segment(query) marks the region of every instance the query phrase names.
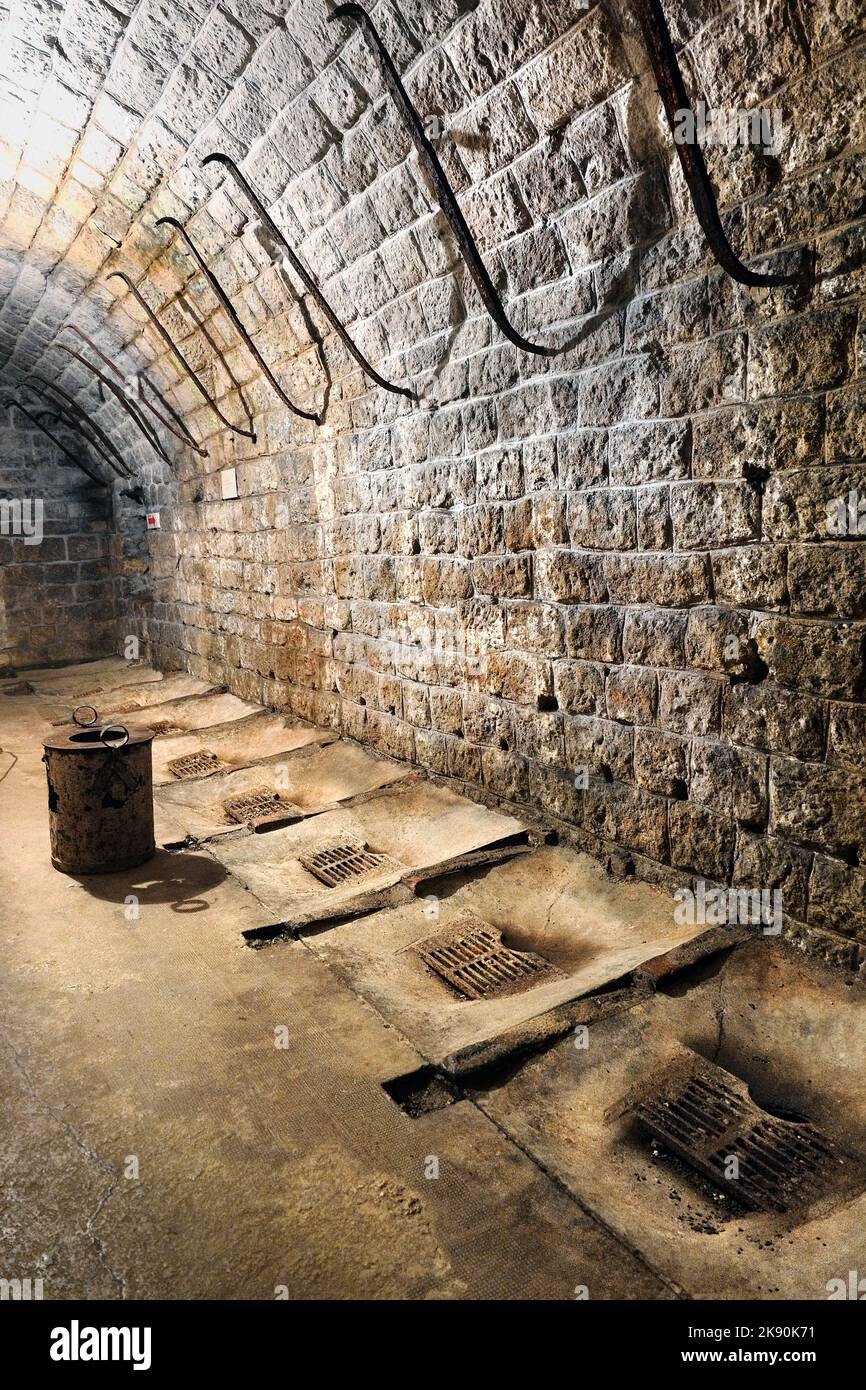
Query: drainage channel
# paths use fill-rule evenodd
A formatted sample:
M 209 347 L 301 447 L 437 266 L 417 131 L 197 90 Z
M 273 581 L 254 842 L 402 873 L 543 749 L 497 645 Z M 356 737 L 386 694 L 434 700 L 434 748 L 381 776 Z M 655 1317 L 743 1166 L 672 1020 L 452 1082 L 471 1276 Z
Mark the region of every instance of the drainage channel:
M 720 1068 L 696 1056 L 689 1070 L 676 1069 L 658 1080 L 655 1094 L 637 1103 L 634 1113 L 640 1124 L 689 1166 L 752 1210 L 794 1213 L 805 1211 L 816 1200 L 863 1185 L 850 1160 L 840 1153 L 819 1127 L 806 1121 L 790 1121 L 771 1116 L 751 1100 L 743 1083 Z
M 253 949 L 304 936 L 315 935 L 388 908 L 416 903 L 442 881 L 453 876 L 483 874 L 500 864 L 519 856 L 531 854 L 535 846 L 531 832 L 519 832 L 490 846 L 464 853 L 422 870 L 410 869 L 365 842 L 317 847 L 312 853 L 300 856 L 298 862 L 324 888 L 338 888 L 357 881 L 357 897 L 340 903 L 330 912 L 323 899 L 322 907 L 243 931 L 243 940 Z M 364 891 L 363 878 L 380 870 L 389 864 L 402 871 L 397 881 L 385 887 Z

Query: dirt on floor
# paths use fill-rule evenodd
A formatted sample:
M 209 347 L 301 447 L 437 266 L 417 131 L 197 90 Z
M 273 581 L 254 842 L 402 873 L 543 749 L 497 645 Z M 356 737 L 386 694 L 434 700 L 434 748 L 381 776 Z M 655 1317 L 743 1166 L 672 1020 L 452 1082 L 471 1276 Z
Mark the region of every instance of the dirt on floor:
M 788 1214 L 751 1210 L 638 1123 L 628 1097 L 685 1057 L 722 1070 L 766 1113 L 817 1126 L 856 1164 L 865 1158 L 864 989 L 773 941 L 683 937 L 659 892 L 615 882 L 570 850 L 528 843 L 518 824 L 415 779 L 395 779 L 349 750 L 342 761 L 329 734 L 277 737 L 300 804 L 296 825 L 258 835 L 246 824 L 210 840 L 213 799 L 185 793 L 163 799 L 175 844 L 190 813 L 204 832 L 126 872 L 76 878 L 51 869 L 42 745 L 62 700 L 99 687 L 102 701 L 162 708 L 151 687 L 158 674 L 113 663 L 28 677 L 28 689 L 0 695 L 0 814 L 6 851 L 0 871 L 2 1105 L 0 1277 L 44 1279 L 45 1298 L 206 1298 L 571 1299 L 581 1287 L 593 1298 L 826 1298 L 825 1281 L 866 1263 L 862 1185 Z M 277 932 L 295 902 L 330 891 L 298 864 L 309 846 L 351 824 L 389 842 L 401 896 L 389 905 L 340 892 L 341 912 Z M 508 950 L 536 952 L 554 967 L 534 985 L 493 998 L 471 997 L 437 974 L 414 948 L 463 913 L 484 920 Z M 273 767 L 276 752 L 268 734 L 234 746 L 235 766 Z M 438 861 L 466 851 L 450 877 L 422 879 Z

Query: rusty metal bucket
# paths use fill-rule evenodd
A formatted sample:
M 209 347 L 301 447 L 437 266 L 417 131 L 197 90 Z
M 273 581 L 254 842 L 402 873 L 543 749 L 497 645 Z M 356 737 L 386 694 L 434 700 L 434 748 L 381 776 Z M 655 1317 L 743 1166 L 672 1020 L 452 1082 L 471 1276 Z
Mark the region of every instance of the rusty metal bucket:
M 153 731 L 115 723 L 98 726 L 96 710 L 92 720 L 82 721 L 79 709 L 74 714 L 75 729 L 67 727 L 42 741 L 47 775 L 52 865 L 66 874 L 102 874 L 134 867 L 149 859 L 155 851 L 151 750 Z

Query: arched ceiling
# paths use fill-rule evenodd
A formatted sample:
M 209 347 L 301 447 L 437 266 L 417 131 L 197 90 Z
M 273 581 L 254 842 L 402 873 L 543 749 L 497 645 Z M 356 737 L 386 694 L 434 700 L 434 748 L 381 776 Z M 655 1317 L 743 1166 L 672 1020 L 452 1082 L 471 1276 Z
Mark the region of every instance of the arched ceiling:
M 211 293 L 172 228 L 156 226 L 159 217 L 172 216 L 186 227 L 231 294 L 243 291 L 244 317 L 253 332 L 281 317 L 268 348 L 270 358 L 298 356 L 290 390 L 312 406 L 321 387 L 308 327 L 289 286 L 273 282 L 274 303 L 265 303 L 250 282 L 273 257 L 257 236 L 251 209 L 224 169 L 200 164 L 213 149 L 228 152 L 252 178 L 268 205 L 280 196 L 279 221 L 322 278 L 338 269 L 344 260 L 317 230 L 339 201 L 329 170 L 305 184 L 306 170 L 331 153 L 340 161 L 342 128 L 368 113 L 380 83 L 358 33 L 344 23 L 329 23 L 323 0 L 224 1 L 218 5 L 202 0 L 66 0 L 14 0 L 3 16 L 0 93 L 0 379 L 5 389 L 16 389 L 33 372 L 73 393 L 133 455 L 143 443 L 129 420 L 85 368 L 55 346 L 62 325 L 73 321 L 129 377 L 146 369 L 152 389 L 175 388 L 172 407 L 193 420 L 203 404 L 121 280 L 107 279 L 116 270 L 130 277 L 217 396 L 223 388 L 218 360 L 194 325 L 204 319 L 230 370 L 238 338 L 227 331 Z M 418 54 L 430 29 L 447 28 L 463 8 L 457 0 L 402 7 L 415 18 L 412 30 L 382 5 L 370 7 L 394 54 L 403 64 Z M 60 339 L 100 365 L 93 352 L 67 333 Z M 201 425 L 210 434 L 215 422 L 208 416 Z M 383 139 L 394 118 L 382 118 Z M 170 453 L 172 436 L 158 432 Z

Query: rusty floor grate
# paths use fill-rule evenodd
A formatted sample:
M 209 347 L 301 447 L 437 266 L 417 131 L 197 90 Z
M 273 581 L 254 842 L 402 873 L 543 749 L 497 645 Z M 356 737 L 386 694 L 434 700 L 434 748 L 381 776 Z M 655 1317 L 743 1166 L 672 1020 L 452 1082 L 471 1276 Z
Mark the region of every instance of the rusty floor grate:
M 385 864 L 385 856 L 371 851 L 363 844 L 336 846 L 320 850 L 299 859 L 302 866 L 328 887 L 336 887 L 367 874 Z
M 700 1070 L 663 1086 L 658 1097 L 638 1103 L 635 1113 L 648 1130 L 676 1155 L 753 1209 L 784 1213 L 817 1199 L 836 1186 L 846 1165 L 824 1133 L 811 1123 L 781 1120 L 769 1115 L 731 1084 L 727 1073 L 708 1064 Z
M 228 820 L 237 823 L 244 824 L 261 819 L 281 814 L 294 812 L 299 810 L 281 797 L 279 793 L 263 786 L 233 798 L 226 799 L 223 803 L 223 809 Z
M 180 732 L 180 727 L 169 720 L 159 720 L 146 725 L 155 736 L 157 736 Z
M 181 780 L 196 778 L 224 770 L 224 766 L 213 752 L 207 750 L 203 750 L 173 759 L 168 764 L 168 771 L 175 777 Z
M 558 973 L 548 960 L 532 952 L 516 951 L 504 945 L 500 933 L 487 925 L 477 924 L 471 919 L 461 919 L 446 933 L 427 940 L 413 948 L 425 964 L 465 998 L 477 1000 L 489 998 L 508 990 L 530 987 L 539 981 L 539 977 Z

